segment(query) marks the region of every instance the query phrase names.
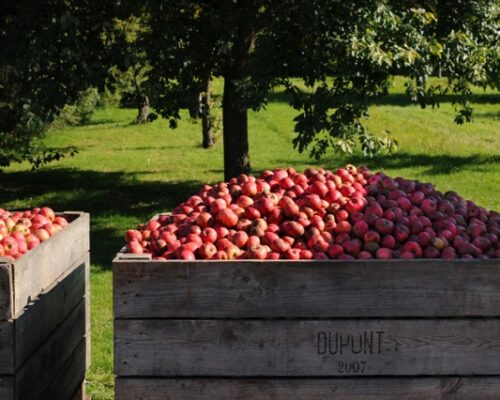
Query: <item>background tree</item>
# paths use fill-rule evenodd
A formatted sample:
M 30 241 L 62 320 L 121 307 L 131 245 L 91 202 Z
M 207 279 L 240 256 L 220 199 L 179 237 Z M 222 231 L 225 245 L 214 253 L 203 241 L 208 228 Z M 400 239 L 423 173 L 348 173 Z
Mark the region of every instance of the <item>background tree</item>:
M 103 87 L 107 69 L 105 59 L 107 55 L 106 45 L 101 34 L 109 27 L 108 17 L 114 13 L 114 5 L 110 2 L 91 0 L 49 0 L 42 2 L 34 2 L 11 0 L 3 0 L 0 5 L 0 167 L 8 165 L 12 162 L 28 160 L 35 165 L 62 157 L 62 152 L 45 147 L 42 140 L 47 126 L 61 108 L 66 104 L 75 102 L 80 92 L 90 86 Z
M 268 93 L 279 84 L 285 85 L 292 106 L 300 112 L 296 119 L 294 144 L 299 151 L 309 150 L 312 156 L 319 158 L 330 147 L 339 152 L 352 152 L 358 143 L 365 154 L 370 155 L 383 150 L 394 150 L 396 143 L 388 135 L 368 132 L 363 122 L 368 116 L 369 104 L 375 98 L 387 94 L 387 83 L 394 72 L 408 77 L 408 94 L 423 107 L 437 104 L 438 95 L 460 93 L 462 106 L 456 122 L 469 120 L 471 111 L 467 104 L 468 84 L 494 84 L 498 54 L 498 7 L 495 1 L 428 2 L 378 1 L 359 0 L 350 2 L 315 0 L 290 0 L 279 2 L 264 0 L 175 1 L 171 0 L 145 2 L 151 28 L 145 44 L 152 67 L 150 82 L 156 87 L 157 105 L 162 115 L 170 119 L 173 127 L 188 93 L 200 93 L 207 76 L 224 77 L 223 114 L 224 164 L 226 179 L 250 169 L 247 120 L 247 110 L 265 107 Z M 428 78 L 439 65 L 448 79 L 447 85 L 427 86 Z M 454 21 L 453 25 L 438 21 L 439 15 L 446 15 Z M 303 84 L 299 86 L 291 76 L 302 78 Z M 456 8 L 451 18 L 446 10 Z
M 111 57 L 109 61 L 112 65 L 108 82 L 111 90 L 119 93 L 121 97 L 121 103 L 128 103 L 129 99 L 134 103 L 137 109 L 136 123 L 145 123 L 149 121 L 150 107 L 150 102 L 146 87 L 147 75 L 150 69 L 144 50 L 141 46 L 141 37 L 146 34 L 148 28 L 145 14 L 142 14 L 137 16 L 133 15 L 123 18 L 116 17 L 112 19 L 113 29 L 109 32 L 109 36 L 106 41 L 110 47 L 110 53 Z
M 211 148 L 215 143 L 213 122 L 212 113 L 212 77 L 206 76 L 202 85 L 204 92 L 193 94 L 188 105 L 189 116 L 194 120 L 201 119 L 202 125 L 202 144 L 203 148 Z
M 458 93 L 459 97 L 455 102 L 458 112 L 454 122 L 461 123 L 472 121 L 471 92 L 470 86 L 475 85 L 485 88 L 489 86 L 497 89 L 500 88 L 500 2 L 494 1 L 460 0 L 456 1 L 446 0 L 435 0 L 429 3 L 430 8 L 437 18 L 437 22 L 433 27 L 433 32 L 445 45 L 441 73 L 447 77 L 447 85 L 438 88 L 443 94 L 451 92 Z
M 139 5 L 131 0 L 123 0 L 116 11 L 113 3 L 94 0 L 48 0 L 42 4 L 6 0 L 1 3 L 0 38 L 0 165 L 27 159 L 36 165 L 61 156 L 59 152 L 44 147 L 42 141 L 44 129 L 64 104 L 73 104 L 81 90 L 91 86 L 103 88 L 109 67 L 119 62 L 110 57 L 118 47 L 131 66 L 145 57 L 152 70 L 143 74 L 156 107 L 175 126 L 181 108 L 185 108 L 202 93 L 209 93 L 207 87 L 213 77 L 224 77 L 223 112 L 224 162 L 226 179 L 250 169 L 247 112 L 265 107 L 268 95 L 278 84 L 285 87 L 292 106 L 297 109 L 294 144 L 299 151 L 307 150 L 315 157 L 320 157 L 329 148 L 342 152 L 351 152 L 359 145 L 365 154 L 394 149 L 396 143 L 384 133 L 367 131 L 364 121 L 368 116 L 369 104 L 374 98 L 387 94 L 388 81 L 394 73 L 408 77 L 407 93 L 423 107 L 437 104 L 440 94 L 457 94 L 457 123 L 471 120 L 470 85 L 499 85 L 499 6 L 497 1 L 463 0 L 453 2 L 446 0 L 407 1 L 395 0 L 374 1 L 289 0 L 283 1 L 259 0 L 147 0 Z M 116 18 L 127 19 L 132 8 L 142 27 L 131 42 L 124 33 L 118 46 L 112 46 L 111 38 L 116 38 Z M 428 78 L 439 66 L 447 80 L 446 84 L 428 85 Z M 204 96 L 204 108 L 209 108 L 209 97 Z

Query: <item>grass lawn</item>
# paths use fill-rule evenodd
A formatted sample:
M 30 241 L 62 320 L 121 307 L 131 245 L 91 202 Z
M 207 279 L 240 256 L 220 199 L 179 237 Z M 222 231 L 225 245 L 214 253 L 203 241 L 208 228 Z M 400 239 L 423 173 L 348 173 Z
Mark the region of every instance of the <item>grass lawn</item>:
M 0 173 L 0 208 L 24 208 L 47 204 L 58 210 L 84 210 L 91 213 L 92 223 L 91 241 L 92 253 L 92 366 L 88 376 L 90 394 L 94 400 L 113 399 L 113 389 L 111 260 L 122 245 L 124 231 L 160 211 L 168 210 L 197 190 L 202 183 L 223 180 L 222 142 L 207 151 L 201 148 L 201 125 L 183 121 L 177 130 L 170 130 L 165 121 L 159 120 L 144 126 L 134 126 L 135 110 L 108 108 L 97 111 L 90 125 L 49 132 L 48 144 L 60 148 L 77 145 L 80 154 L 32 172 L 26 164 L 15 165 Z M 474 100 L 475 122 L 461 126 L 453 124 L 454 110 L 449 98 L 437 109 L 422 109 L 409 103 L 403 94 L 402 82 L 398 78 L 390 95 L 373 105 L 368 126 L 375 132 L 390 131 L 400 142 L 399 153 L 366 160 L 358 154 L 348 157 L 330 154 L 319 162 L 309 159 L 307 154 L 298 154 L 292 147 L 294 112 L 278 94 L 264 111 L 249 114 L 251 161 L 254 172 L 269 168 L 291 165 L 300 170 L 311 164 L 334 168 L 349 162 L 368 165 L 375 170 L 381 169 L 394 176 L 398 175 L 434 183 L 443 191 L 452 189 L 486 207 L 500 211 L 500 93 L 478 91 Z

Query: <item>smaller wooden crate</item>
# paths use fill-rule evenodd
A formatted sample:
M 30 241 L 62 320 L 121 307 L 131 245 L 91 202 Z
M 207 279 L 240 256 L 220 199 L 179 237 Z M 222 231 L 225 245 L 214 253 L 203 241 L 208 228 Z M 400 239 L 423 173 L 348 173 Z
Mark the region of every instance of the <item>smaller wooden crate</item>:
M 480 260 L 268 261 L 243 260 L 233 261 L 153 261 L 149 257 L 118 254 L 113 263 L 116 400 L 204 399 L 315 400 L 325 399 L 400 400 L 448 399 L 459 400 L 499 400 L 500 394 L 500 260 Z
M 15 262 L 11 262 L 0 258 L 0 400 L 43 400 L 47 399 L 72 400 L 83 382 L 90 358 L 89 315 L 89 214 L 75 212 L 62 213 L 71 223 L 66 228 Z

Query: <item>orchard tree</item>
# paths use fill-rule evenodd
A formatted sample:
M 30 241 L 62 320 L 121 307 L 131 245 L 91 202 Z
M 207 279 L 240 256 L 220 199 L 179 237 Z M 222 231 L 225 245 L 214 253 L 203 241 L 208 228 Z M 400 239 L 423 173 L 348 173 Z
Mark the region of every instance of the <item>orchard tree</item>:
M 456 122 L 470 121 L 471 111 L 468 101 L 471 84 L 484 86 L 498 84 L 498 3 L 494 1 L 407 1 L 396 0 L 376 1 L 289 0 L 283 1 L 259 0 L 149 0 L 144 3 L 151 29 L 145 43 L 148 58 L 151 64 L 150 83 L 155 87 L 155 103 L 161 113 L 174 127 L 187 98 L 203 91 L 204 84 L 212 77 L 224 77 L 223 112 L 224 165 L 226 179 L 250 170 L 247 113 L 249 109 L 258 110 L 266 105 L 269 92 L 278 85 L 284 85 L 293 107 L 297 109 L 294 145 L 300 151 L 308 150 L 312 156 L 318 158 L 330 147 L 339 152 L 350 153 L 359 145 L 365 154 L 370 155 L 383 150 L 394 150 L 396 143 L 389 136 L 367 130 L 363 122 L 368 116 L 370 100 L 387 94 L 388 79 L 395 73 L 408 77 L 407 93 L 423 107 L 436 104 L 440 93 L 458 93 L 461 106 Z M 439 66 L 448 79 L 447 85 L 427 86 L 428 78 Z M 301 84 L 291 77 L 300 78 Z
M 11 163 L 28 160 L 35 166 L 64 156 L 60 151 L 46 147 L 42 140 L 47 126 L 64 105 L 75 101 L 81 91 L 92 86 L 103 87 L 108 65 L 105 61 L 107 47 L 102 34 L 109 26 L 107 19 L 114 11 L 113 2 L 90 0 L 50 0 L 39 2 L 12 0 L 1 0 L 0 6 L 0 168 L 7 166 Z
M 132 15 L 127 18 L 123 19 L 117 17 L 112 19 L 113 28 L 109 33 L 106 41 L 110 47 L 110 58 L 109 62 L 113 65 L 110 69 L 110 75 L 108 79 L 108 86 L 110 86 L 112 91 L 118 92 L 122 97 L 132 95 L 135 101 L 137 112 L 136 123 L 143 123 L 149 122 L 150 108 L 150 100 L 145 88 L 147 80 L 147 74 L 150 68 L 146 58 L 145 52 L 141 45 L 141 37 L 146 33 L 148 28 L 144 15 L 136 16 Z
M 251 93 L 245 93 L 252 84 L 250 80 L 260 73 L 251 63 L 256 61 L 255 53 L 257 36 L 272 26 L 272 13 L 278 12 L 279 7 L 268 1 L 156 1 L 150 0 L 146 5 L 150 20 L 150 34 L 146 44 L 149 60 L 152 66 L 149 82 L 155 87 L 155 105 L 163 116 L 170 119 L 171 126 L 176 126 L 176 119 L 180 118 L 180 109 L 185 107 L 186 100 L 200 93 L 209 93 L 207 85 L 213 77 L 224 77 L 223 111 L 224 170 L 227 178 L 250 170 L 247 113 L 249 108 L 259 109 L 265 102 L 265 96 L 277 81 L 275 76 L 263 74 L 260 88 L 251 88 Z

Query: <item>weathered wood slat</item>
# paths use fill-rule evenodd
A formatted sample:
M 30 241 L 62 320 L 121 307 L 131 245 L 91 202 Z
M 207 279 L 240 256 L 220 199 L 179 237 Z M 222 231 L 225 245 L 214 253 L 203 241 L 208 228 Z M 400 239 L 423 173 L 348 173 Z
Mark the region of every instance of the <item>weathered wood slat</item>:
M 433 399 L 454 400 L 498 400 L 500 392 L 500 378 L 405 378 L 313 379 L 150 379 L 117 378 L 116 383 L 116 400 L 213 400 L 327 400 L 429 400 Z
M 13 324 L 8 321 L 0 321 L 0 375 L 7 375 L 13 373 L 15 356 L 15 345 L 13 328 Z
M 85 382 L 82 382 L 81 384 L 70 400 L 91 400 L 90 395 L 89 397 L 86 393 L 86 386 Z
M 0 399 L 5 399 L 7 400 L 14 399 L 14 380 L 12 376 L 0 376 Z
M 68 316 L 82 300 L 85 294 L 85 271 L 89 262 L 89 255 L 87 254 L 76 263 L 77 267 L 69 270 L 69 274 L 63 277 L 50 289 L 42 294 L 20 317 L 15 320 L 16 344 L 16 368 L 18 368 L 49 336 Z
M 13 283 L 12 278 L 12 264 L 5 258 L 0 257 L 0 320 L 4 319 L 5 321 L 10 316 L 13 299 L 13 294 L 12 287 Z
M 90 368 L 91 360 L 91 317 L 90 313 L 91 307 L 91 292 L 90 261 L 90 256 L 85 266 L 85 291 L 86 313 L 85 320 L 86 327 L 86 331 L 85 335 L 86 341 L 86 355 L 85 359 L 86 363 L 86 369 Z
M 84 395 L 82 392 L 79 398 L 74 394 L 79 391 L 85 376 L 86 366 L 86 347 L 85 340 L 82 340 L 73 353 L 66 361 L 57 375 L 40 396 L 39 400 L 53 400 L 57 399 L 64 400 L 83 400 Z
M 24 307 L 37 297 L 44 290 L 50 287 L 68 268 L 89 251 L 90 244 L 89 239 L 89 215 L 85 213 L 66 213 L 65 215 L 71 222 L 66 228 L 41 244 L 35 249 L 14 262 L 10 263 L 0 260 L 0 320 L 7 320 L 16 318 L 22 311 Z
M 65 319 L 79 303 L 83 299 L 85 292 L 85 270 L 89 256 L 87 254 L 71 267 L 65 275 L 55 282 L 52 287 L 42 292 L 40 296 L 27 306 L 15 320 L 5 321 L 0 321 L 0 374 L 13 374 L 35 351 Z
M 398 320 L 338 320 L 316 321 L 260 320 L 115 320 L 115 373 L 120 376 L 178 377 L 187 376 L 256 377 L 302 377 L 379 375 L 392 376 L 437 375 L 500 375 L 500 319 L 441 319 L 433 320 L 402 319 Z
M 116 318 L 274 318 L 427 317 L 500 316 L 500 260 L 435 260 L 345 261 L 307 262 L 271 261 L 184 262 L 180 261 L 160 262 L 123 259 L 119 256 L 114 262 L 113 268 L 114 290 L 114 310 Z
M 58 329 L 43 344 L 24 365 L 17 371 L 15 379 L 16 383 L 16 400 L 28 400 L 37 399 L 43 391 L 49 385 L 71 355 L 82 341 L 84 341 L 85 329 L 85 301 L 83 298 L 79 304 Z
M 89 230 L 89 214 L 82 213 L 63 230 L 43 243 L 32 252 L 27 253 L 27 254 L 14 263 L 14 306 L 12 312 L 13 318 L 32 300 L 37 297 L 41 291 L 48 288 L 72 265 L 85 254 L 88 253 L 90 247 Z

